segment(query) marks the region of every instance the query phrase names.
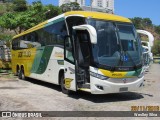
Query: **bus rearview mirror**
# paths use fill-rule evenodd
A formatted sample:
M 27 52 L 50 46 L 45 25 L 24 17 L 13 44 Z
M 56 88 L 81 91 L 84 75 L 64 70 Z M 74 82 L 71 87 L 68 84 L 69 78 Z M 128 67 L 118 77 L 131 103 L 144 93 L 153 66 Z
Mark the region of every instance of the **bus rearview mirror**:
M 80 25 L 78 26 L 74 26 L 73 29 L 76 30 L 87 30 L 89 34 L 91 41 L 92 44 L 97 44 L 97 34 L 96 30 L 93 26 L 89 25 Z

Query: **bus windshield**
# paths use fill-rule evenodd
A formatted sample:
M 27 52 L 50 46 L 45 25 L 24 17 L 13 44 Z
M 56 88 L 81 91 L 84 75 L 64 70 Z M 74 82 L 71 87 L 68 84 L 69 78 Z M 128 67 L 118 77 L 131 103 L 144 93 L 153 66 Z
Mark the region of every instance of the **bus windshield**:
M 96 28 L 97 34 L 97 44 L 93 45 L 92 46 L 92 51 L 94 62 L 103 67 L 104 66 L 117 67 L 121 66 L 122 67 L 132 67 L 140 65 L 142 61 L 141 60 L 141 55 L 140 42 L 137 36 L 137 34 L 133 25 L 128 23 L 124 23 L 109 21 L 100 20 L 92 19 L 88 19 L 87 22 L 89 24 Z

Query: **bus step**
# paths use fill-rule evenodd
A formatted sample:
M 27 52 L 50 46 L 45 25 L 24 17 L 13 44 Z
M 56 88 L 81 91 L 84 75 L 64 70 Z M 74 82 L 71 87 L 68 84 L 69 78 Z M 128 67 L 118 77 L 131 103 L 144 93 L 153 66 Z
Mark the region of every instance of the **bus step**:
M 77 73 L 78 76 L 84 76 L 84 73 Z
M 79 80 L 76 82 L 84 82 L 84 80 Z
M 90 88 L 90 84 L 88 83 L 84 84 L 83 85 L 82 83 L 81 88 Z

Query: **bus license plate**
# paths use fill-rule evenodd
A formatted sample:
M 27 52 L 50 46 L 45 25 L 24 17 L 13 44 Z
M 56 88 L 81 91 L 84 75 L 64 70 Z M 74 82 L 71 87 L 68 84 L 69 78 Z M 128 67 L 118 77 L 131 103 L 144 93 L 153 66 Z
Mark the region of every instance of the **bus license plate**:
M 121 92 L 128 91 L 128 87 L 122 87 L 124 88 L 120 88 L 119 91 Z

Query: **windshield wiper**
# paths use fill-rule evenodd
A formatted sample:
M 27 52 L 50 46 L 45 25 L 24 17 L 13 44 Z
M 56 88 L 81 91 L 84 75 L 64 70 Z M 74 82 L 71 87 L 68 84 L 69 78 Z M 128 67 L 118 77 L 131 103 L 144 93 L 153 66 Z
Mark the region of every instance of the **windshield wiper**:
M 99 64 L 100 69 L 101 68 L 104 68 L 111 71 L 115 71 L 116 66 L 115 68 L 115 66 L 110 66 L 102 64 Z
M 124 51 L 124 53 L 128 55 L 131 60 L 133 64 L 133 68 L 138 74 L 137 70 L 138 68 L 138 64 L 137 66 L 136 64 L 131 56 L 128 52 L 129 51 Z

